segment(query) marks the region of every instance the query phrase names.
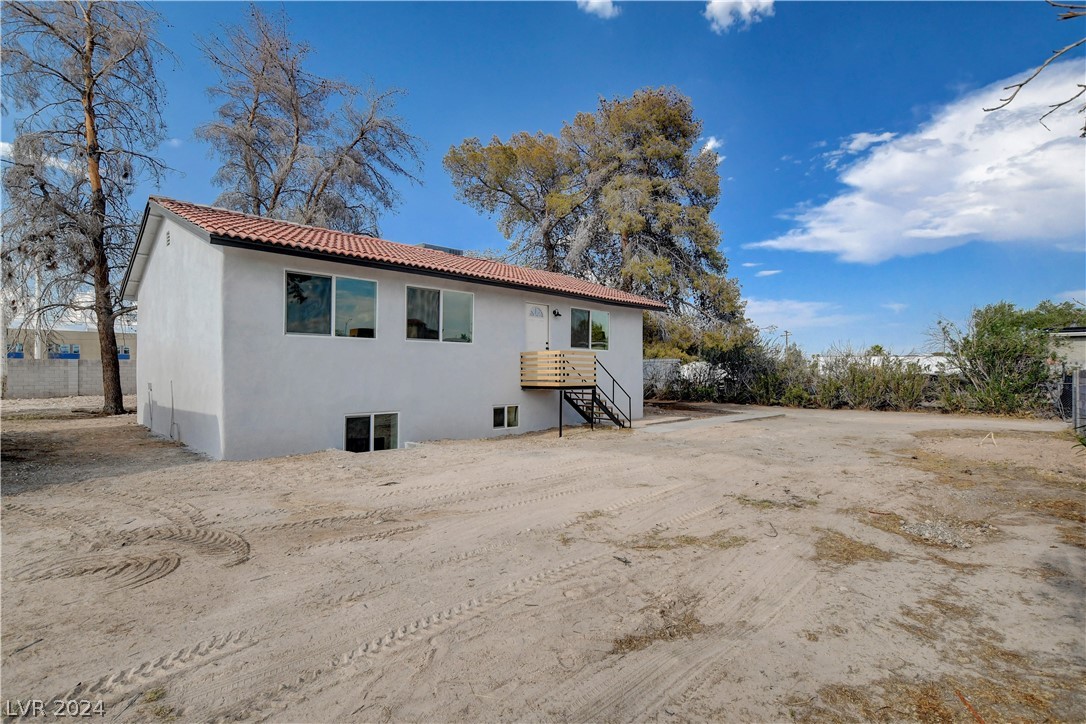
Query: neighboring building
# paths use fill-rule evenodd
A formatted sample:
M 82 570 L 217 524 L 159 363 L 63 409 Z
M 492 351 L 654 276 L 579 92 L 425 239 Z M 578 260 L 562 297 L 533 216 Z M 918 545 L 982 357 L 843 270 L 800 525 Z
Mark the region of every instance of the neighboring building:
M 1086 327 L 1066 327 L 1049 333 L 1056 343 L 1054 352 L 1057 357 L 1063 360 L 1067 370 L 1080 369 L 1086 369 Z
M 578 415 L 623 423 L 642 417 L 642 310 L 664 308 L 650 299 L 557 274 L 152 196 L 123 285 L 123 298 L 139 302 L 141 349 L 137 367 L 138 420 L 156 433 L 171 436 L 218 459 L 248 459 L 336 448 L 362 451 L 401 447 L 408 441 L 482 437 L 550 428 Z
M 96 329 L 66 325 L 46 332 L 45 359 L 72 359 L 101 360 L 99 339 Z M 13 328 L 7 330 L 5 335 L 6 357 L 10 359 L 34 359 L 34 330 Z M 134 360 L 136 353 L 136 335 L 134 330 L 117 326 L 116 331 L 118 350 L 118 360 Z

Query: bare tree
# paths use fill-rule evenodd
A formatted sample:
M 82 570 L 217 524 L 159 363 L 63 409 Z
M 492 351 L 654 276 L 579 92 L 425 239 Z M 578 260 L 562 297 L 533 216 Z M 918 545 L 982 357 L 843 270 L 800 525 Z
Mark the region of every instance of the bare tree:
M 155 61 L 163 49 L 154 37 L 158 14 L 142 4 L 87 1 L 55 3 L 4 2 L 2 13 L 4 29 L 2 45 L 3 89 L 18 109 L 28 112 L 15 121 L 16 137 L 4 166 L 3 257 L 5 295 L 23 298 L 22 316 L 55 320 L 67 310 L 92 311 L 96 320 L 103 367 L 104 413 L 124 413 L 114 327 L 117 317 L 132 310 L 121 303 L 117 281 L 134 245 L 135 223 L 127 202 L 135 180 L 147 174 L 157 180 L 165 167 L 152 153 L 166 135 L 161 113 L 163 92 L 155 71 Z
M 1053 55 L 1022 81 L 1005 87 L 1004 91 L 1010 91 L 1008 95 L 1000 100 L 1000 104 L 990 108 L 983 108 L 988 112 L 1004 108 L 1014 101 L 1021 90 L 1039 75 L 1050 65 L 1086 43 L 1086 38 L 1082 38 L 1060 49 L 1053 51 Z M 1065 11 L 1058 15 L 1059 21 L 1086 17 L 1086 4 L 1075 3 L 1071 4 L 1061 3 L 1045 0 L 1051 6 Z M 1045 119 L 1061 108 L 1074 102 L 1086 93 L 1086 84 L 1076 84 L 1077 91 L 1066 100 L 1050 105 L 1048 111 L 1040 117 L 1040 122 L 1043 126 Z M 1086 120 L 1079 137 L 1086 138 Z M 1086 113 L 1086 103 L 1079 107 L 1079 113 Z
M 213 180 L 224 189 L 216 203 L 239 211 L 347 231 L 376 234 L 380 213 L 392 209 L 399 198 L 392 182 L 398 177 L 418 182 L 421 141 L 406 131 L 403 119 L 394 114 L 394 103 L 402 91 L 364 91 L 349 83 L 313 75 L 303 67 L 311 48 L 289 38 L 286 13 L 271 19 L 255 6 L 251 6 L 248 27 L 228 27 L 220 37 L 202 42 L 203 51 L 220 76 L 220 83 L 209 90 L 212 97 L 221 100 L 216 119 L 197 129 L 197 136 L 207 141 L 223 162 Z

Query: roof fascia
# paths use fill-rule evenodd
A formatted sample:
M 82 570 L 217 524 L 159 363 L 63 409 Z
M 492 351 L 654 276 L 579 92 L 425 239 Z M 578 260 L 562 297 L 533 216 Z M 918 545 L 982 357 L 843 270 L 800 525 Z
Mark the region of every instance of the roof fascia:
M 340 263 L 350 265 L 446 279 L 464 282 L 537 293 L 621 307 L 650 310 L 659 309 L 654 306 L 611 300 L 527 285 L 491 280 L 455 273 L 416 268 L 406 265 L 348 257 L 330 253 L 277 246 L 265 243 L 238 239 L 211 234 L 209 239 L 212 244 L 228 247 Z

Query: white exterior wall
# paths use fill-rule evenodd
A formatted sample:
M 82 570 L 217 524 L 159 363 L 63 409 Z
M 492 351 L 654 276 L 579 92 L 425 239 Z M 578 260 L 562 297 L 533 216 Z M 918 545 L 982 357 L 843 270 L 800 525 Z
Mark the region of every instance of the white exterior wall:
M 344 447 L 345 417 L 353 414 L 399 412 L 399 446 L 406 442 L 450 438 L 467 439 L 544 429 L 558 425 L 558 391 L 520 389 L 519 355 L 525 348 L 525 303 L 547 304 L 563 316 L 551 319 L 551 349 L 569 349 L 571 306 L 610 312 L 610 349 L 597 355 L 633 397 L 632 410 L 635 420 L 642 417 L 642 310 L 493 286 L 227 247 L 223 275 L 223 402 L 224 458 L 249 459 Z M 378 283 L 376 339 L 285 334 L 285 270 L 374 280 Z M 406 339 L 405 287 L 409 285 L 475 293 L 472 344 Z M 494 405 L 519 405 L 520 427 L 496 431 L 491 423 Z M 148 355 L 148 330 L 156 324 L 145 316 L 141 298 L 141 365 Z M 564 421 L 575 425 L 582 420 L 567 406 Z M 141 288 L 160 286 L 145 280 Z
M 158 434 L 171 437 L 216 458 L 223 456 L 223 319 L 222 296 L 223 251 L 167 218 L 158 228 L 138 292 L 141 350 L 137 361 L 136 386 L 138 421 Z M 167 231 L 171 242 L 166 244 Z

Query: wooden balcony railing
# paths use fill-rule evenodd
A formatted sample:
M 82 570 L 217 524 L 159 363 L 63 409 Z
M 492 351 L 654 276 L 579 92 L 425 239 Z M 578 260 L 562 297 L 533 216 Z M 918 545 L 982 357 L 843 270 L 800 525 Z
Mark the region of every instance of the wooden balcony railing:
M 596 354 L 588 350 L 542 350 L 542 351 L 521 352 L 520 361 L 521 388 L 573 388 L 596 387 Z

